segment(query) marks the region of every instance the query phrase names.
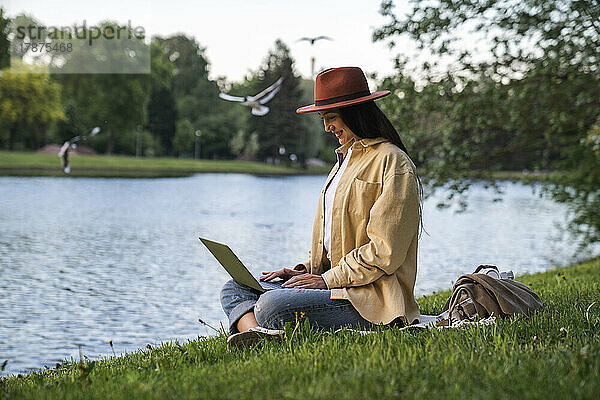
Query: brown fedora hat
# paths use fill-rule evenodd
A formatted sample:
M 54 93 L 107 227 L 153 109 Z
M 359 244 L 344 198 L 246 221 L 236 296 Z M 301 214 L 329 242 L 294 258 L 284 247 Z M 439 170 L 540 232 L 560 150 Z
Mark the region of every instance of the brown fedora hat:
M 383 97 L 391 93 L 387 90 L 371 93 L 369 90 L 365 75 L 361 69 L 357 67 L 341 67 L 327 69 L 318 74 L 315 81 L 314 97 L 315 101 L 314 104 L 298 108 L 296 113 L 305 113 L 328 109 L 344 107 Z

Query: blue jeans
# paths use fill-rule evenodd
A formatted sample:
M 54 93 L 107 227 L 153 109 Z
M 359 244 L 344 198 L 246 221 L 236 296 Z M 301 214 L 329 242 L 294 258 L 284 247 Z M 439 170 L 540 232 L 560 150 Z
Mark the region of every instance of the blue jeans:
M 221 292 L 221 302 L 223 309 L 229 320 L 229 330 L 231 334 L 238 332 L 236 325 L 240 317 L 253 310 L 259 326 L 271 329 L 283 329 L 284 324 L 302 318 L 307 318 L 311 326 L 321 330 L 337 329 L 343 327 L 370 328 L 373 324 L 361 316 L 348 300 L 330 300 L 331 291 L 322 289 L 309 289 L 281 288 L 281 283 L 262 282 L 263 286 L 268 285 L 274 288 L 262 294 L 246 286 L 230 280 L 224 286 Z

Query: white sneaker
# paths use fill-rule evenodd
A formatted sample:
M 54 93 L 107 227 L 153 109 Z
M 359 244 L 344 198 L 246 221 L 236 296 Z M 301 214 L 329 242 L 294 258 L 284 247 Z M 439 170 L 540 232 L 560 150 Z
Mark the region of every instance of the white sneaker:
M 228 346 L 234 346 L 239 348 L 252 346 L 263 339 L 270 340 L 281 341 L 284 334 L 284 330 L 277 330 L 269 329 L 258 326 L 258 327 L 251 328 L 247 331 L 234 334 L 228 337 L 227 342 Z

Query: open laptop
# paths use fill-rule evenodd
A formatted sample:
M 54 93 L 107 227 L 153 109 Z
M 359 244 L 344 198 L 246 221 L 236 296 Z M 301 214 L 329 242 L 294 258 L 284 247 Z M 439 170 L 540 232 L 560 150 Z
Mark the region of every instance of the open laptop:
M 259 282 L 249 271 L 239 259 L 227 245 L 216 242 L 200 237 L 199 239 L 207 248 L 236 282 L 247 286 L 261 293 L 263 293 L 268 290 L 281 288 L 280 283 L 266 282 Z

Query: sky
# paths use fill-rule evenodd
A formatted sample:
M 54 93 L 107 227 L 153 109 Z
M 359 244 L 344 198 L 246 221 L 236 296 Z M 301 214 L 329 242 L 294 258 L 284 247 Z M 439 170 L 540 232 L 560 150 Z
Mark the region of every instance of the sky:
M 305 78 L 310 77 L 311 57 L 316 57 L 316 72 L 324 68 L 343 66 L 358 66 L 368 73 L 376 72 L 380 77 L 393 73 L 393 59 L 400 50 L 408 56 L 414 53 L 415 45 L 407 40 L 401 42 L 391 51 L 384 42 L 372 43 L 372 36 L 374 29 L 383 25 L 387 20 L 379 14 L 380 0 L 305 0 L 301 1 L 275 0 L 232 0 L 194 1 L 172 0 L 167 1 L 111 0 L 96 2 L 66 0 L 0 0 L 0 4 L 11 17 L 24 12 L 47 26 L 56 26 L 80 24 L 85 20 L 88 26 L 107 19 L 115 20 L 123 26 L 130 20 L 133 26 L 142 25 L 148 34 L 164 36 L 180 33 L 194 36 L 205 50 L 205 54 L 210 64 L 210 78 L 224 77 L 230 81 L 241 81 L 249 71 L 257 69 L 278 38 L 284 41 L 290 48 L 297 72 Z M 312 45 L 305 41 L 297 42 L 300 37 L 313 37 L 323 35 L 331 37 L 333 41 L 321 40 Z M 409 0 L 395 0 L 396 12 L 401 15 Z

